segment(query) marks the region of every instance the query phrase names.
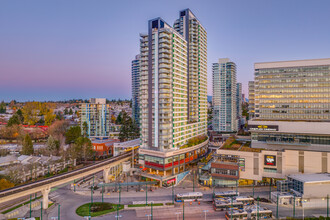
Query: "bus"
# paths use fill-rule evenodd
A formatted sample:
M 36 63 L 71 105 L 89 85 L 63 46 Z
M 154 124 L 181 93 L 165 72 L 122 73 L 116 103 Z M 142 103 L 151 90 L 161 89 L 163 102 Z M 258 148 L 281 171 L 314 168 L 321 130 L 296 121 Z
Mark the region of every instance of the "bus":
M 225 214 L 225 218 L 228 220 L 232 219 L 233 220 L 244 220 L 248 219 L 248 213 L 246 211 L 242 210 L 234 210 L 230 211 L 227 211 Z
M 227 198 L 222 198 L 224 199 L 219 198 L 218 199 L 214 199 L 213 206 L 215 211 L 219 211 L 230 210 L 231 208 L 236 209 L 243 209 L 244 206 L 242 202 L 239 202 L 235 200 L 231 201 L 231 199 Z
M 236 191 L 224 191 L 222 192 L 214 192 L 214 198 L 219 198 L 230 197 L 239 196 L 239 192 L 236 193 Z
M 187 193 L 177 194 L 175 199 L 177 203 L 178 202 L 195 201 L 201 201 L 203 197 L 203 194 L 200 192 L 191 192 Z
M 253 205 L 254 203 L 254 198 L 250 197 L 238 196 L 233 198 L 235 199 L 235 200 L 239 202 L 241 202 L 245 205 Z

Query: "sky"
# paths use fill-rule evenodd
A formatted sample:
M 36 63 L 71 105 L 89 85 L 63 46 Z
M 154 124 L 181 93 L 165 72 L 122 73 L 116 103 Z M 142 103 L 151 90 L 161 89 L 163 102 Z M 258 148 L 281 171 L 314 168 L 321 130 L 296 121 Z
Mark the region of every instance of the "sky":
M 110 99 L 131 99 L 131 62 L 139 51 L 139 33 L 147 33 L 147 21 L 160 16 L 171 25 L 179 16 L 179 11 L 189 7 L 207 30 L 208 42 L 208 94 L 212 96 L 212 64 L 220 58 L 230 58 L 237 66 L 237 81 L 243 83 L 243 91 L 247 93 L 248 80 L 253 80 L 254 63 L 260 62 L 305 59 L 330 58 L 330 0 L 177 0 L 80 0 L 0 0 L 0 100 L 34 101 L 80 99 L 87 99 L 93 97 L 102 97 Z

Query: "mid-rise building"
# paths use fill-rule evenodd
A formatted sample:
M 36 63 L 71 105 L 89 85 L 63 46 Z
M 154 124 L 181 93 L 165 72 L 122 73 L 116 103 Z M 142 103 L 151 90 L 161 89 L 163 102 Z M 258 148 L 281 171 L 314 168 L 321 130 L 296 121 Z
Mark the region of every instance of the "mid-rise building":
M 170 178 L 176 178 L 175 175 L 189 169 L 189 164 L 195 162 L 205 154 L 208 141 L 206 134 L 207 130 L 207 65 L 206 32 L 204 28 L 190 10 L 186 9 L 180 12 L 180 17 L 175 23 L 173 28 L 162 19 L 158 18 L 148 21 L 148 34 L 141 34 L 140 53 L 140 105 L 146 107 L 140 109 L 141 119 L 140 123 L 141 133 L 141 147 L 139 151 L 139 162 L 148 169 L 149 174 L 153 173 Z M 154 179 L 166 182 L 166 179 L 153 177 Z M 142 175 L 148 176 L 148 172 Z
M 135 123 L 139 126 L 140 124 L 140 111 L 139 98 L 140 92 L 139 94 L 140 88 L 140 55 L 137 55 L 133 61 L 132 60 L 132 65 L 131 69 L 132 73 L 132 117 Z
M 321 151 L 330 151 L 330 59 L 316 59 L 312 60 L 302 60 L 277 62 L 255 63 L 255 119 L 249 121 L 249 129 L 251 133 L 252 141 L 252 147 L 268 149 L 289 149 Z
M 84 132 L 85 126 L 86 124 L 87 126 L 87 133 L 89 137 L 107 137 L 109 136 L 110 126 L 110 105 L 106 103 L 106 99 L 102 98 L 92 98 L 89 103 L 82 103 L 80 106 L 80 113 L 81 117 L 80 120 L 80 124 L 82 132 Z
M 219 132 L 232 132 L 237 131 L 237 99 L 236 95 L 237 91 L 236 74 L 236 64 L 227 58 L 219 59 L 218 63 L 213 63 L 213 97 L 213 120 L 212 122 L 213 130 Z
M 249 81 L 248 84 L 248 89 L 249 93 L 248 97 L 249 101 L 248 99 L 249 108 L 248 106 L 249 114 L 249 119 L 251 119 L 255 117 L 255 92 L 254 81 Z

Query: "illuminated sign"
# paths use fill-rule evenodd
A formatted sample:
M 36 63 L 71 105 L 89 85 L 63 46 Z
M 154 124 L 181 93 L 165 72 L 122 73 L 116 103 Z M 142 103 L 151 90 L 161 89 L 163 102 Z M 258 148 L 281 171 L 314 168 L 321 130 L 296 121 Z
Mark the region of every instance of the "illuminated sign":
M 239 162 L 238 163 L 240 171 L 245 171 L 245 158 L 239 158 Z
M 265 158 L 264 165 L 272 166 L 276 166 L 276 156 L 270 155 L 266 155 L 264 156 Z
M 279 130 L 278 125 L 248 125 L 248 130 L 253 131 L 277 131 Z
M 173 182 L 175 182 L 175 178 L 172 179 L 168 180 L 167 179 L 167 184 L 169 184 Z

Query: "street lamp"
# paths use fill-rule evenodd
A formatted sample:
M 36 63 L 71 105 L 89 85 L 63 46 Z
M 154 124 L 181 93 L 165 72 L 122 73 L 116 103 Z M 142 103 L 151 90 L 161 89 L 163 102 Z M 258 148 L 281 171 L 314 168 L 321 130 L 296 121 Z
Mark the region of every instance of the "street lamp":
M 307 201 L 306 199 L 302 199 L 301 202 L 302 202 L 303 216 L 303 220 L 304 220 L 304 203 L 308 202 Z
M 177 212 L 175 213 L 177 216 L 177 220 L 179 220 L 179 216 L 181 213 L 182 212 Z
M 206 220 L 206 213 L 209 211 L 207 210 L 203 210 L 204 214 L 205 219 L 204 217 L 205 220 Z
M 116 215 L 115 217 L 117 220 L 123 216 L 121 215 Z
M 146 214 L 147 218 L 148 216 L 148 220 L 149 220 L 149 216 L 150 218 L 152 215 L 151 214 L 147 215 L 149 214 Z
M 84 216 L 84 218 L 86 218 L 88 220 L 92 219 L 91 218 L 91 216 Z

